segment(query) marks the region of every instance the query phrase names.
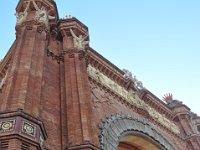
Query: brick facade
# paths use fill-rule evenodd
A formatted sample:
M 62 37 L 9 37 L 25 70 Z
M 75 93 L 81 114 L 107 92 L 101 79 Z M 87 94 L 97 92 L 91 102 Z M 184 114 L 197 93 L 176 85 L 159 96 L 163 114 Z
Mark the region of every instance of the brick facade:
M 20 0 L 16 9 L 17 14 L 16 35 L 16 39 L 5 57 L 0 63 L 0 150 L 7 150 L 101 150 L 127 150 L 131 149 L 135 150 L 142 149 L 159 150 L 163 149 L 172 150 L 196 150 L 200 149 L 200 118 L 190 111 L 188 107 L 181 102 L 173 99 L 171 95 L 165 96 L 166 104 L 142 86 L 141 82 L 132 77 L 129 72 L 118 68 L 90 47 L 88 43 L 89 38 L 88 29 L 85 25 L 75 18 L 59 19 L 56 4 L 53 0 Z

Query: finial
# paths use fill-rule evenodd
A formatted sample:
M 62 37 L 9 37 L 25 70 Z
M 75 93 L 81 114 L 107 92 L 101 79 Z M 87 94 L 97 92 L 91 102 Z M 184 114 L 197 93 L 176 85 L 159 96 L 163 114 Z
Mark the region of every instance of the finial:
M 168 104 L 172 102 L 173 100 L 173 95 L 170 93 L 168 93 L 163 96 L 163 101 Z

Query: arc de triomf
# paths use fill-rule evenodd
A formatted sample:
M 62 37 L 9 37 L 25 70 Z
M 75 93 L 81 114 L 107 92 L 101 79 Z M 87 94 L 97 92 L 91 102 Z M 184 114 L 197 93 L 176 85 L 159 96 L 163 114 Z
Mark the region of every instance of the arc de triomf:
M 200 117 L 191 112 L 189 108 L 180 101 L 174 100 L 171 94 L 164 95 L 164 101 L 159 99 L 147 89 L 143 87 L 141 82 L 134 78 L 128 70 L 121 70 L 89 46 L 88 27 L 72 16 L 60 20 L 55 1 L 51 0 L 20 0 L 16 8 L 16 15 L 17 19 L 16 28 L 16 39 L 5 57 L 0 64 L 0 150 L 200 150 Z

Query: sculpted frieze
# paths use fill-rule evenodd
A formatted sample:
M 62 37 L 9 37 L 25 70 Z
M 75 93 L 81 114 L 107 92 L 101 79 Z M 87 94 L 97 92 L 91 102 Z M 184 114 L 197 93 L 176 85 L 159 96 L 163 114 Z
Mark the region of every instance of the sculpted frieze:
M 124 99 L 130 104 L 142 109 L 146 110 L 153 119 L 161 124 L 176 134 L 179 134 L 180 132 L 179 128 L 171 121 L 170 120 L 166 118 L 164 114 L 160 114 L 158 111 L 151 107 L 138 97 L 138 95 L 133 91 L 128 91 L 123 87 L 121 86 L 105 75 L 99 70 L 90 65 L 88 65 L 88 68 L 87 68 L 89 76 L 93 79 L 95 80 L 115 93 Z

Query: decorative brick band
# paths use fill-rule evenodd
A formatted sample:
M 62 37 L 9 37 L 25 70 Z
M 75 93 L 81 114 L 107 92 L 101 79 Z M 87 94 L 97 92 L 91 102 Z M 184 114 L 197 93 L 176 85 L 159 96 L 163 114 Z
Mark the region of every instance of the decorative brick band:
M 116 150 L 118 146 L 119 142 L 119 140 L 122 136 L 135 131 L 144 135 L 145 135 L 154 141 L 164 149 L 169 150 L 175 150 L 175 148 L 156 130 L 152 124 L 145 119 L 140 117 L 133 116 L 122 114 L 115 114 L 104 120 L 100 128 L 101 131 L 99 136 L 100 142 L 100 146 L 102 150 Z
M 43 142 L 45 141 L 47 137 L 45 129 L 43 123 L 39 120 L 30 115 L 29 115 L 24 112 L 20 110 L 18 111 L 16 111 L 4 113 L 0 113 L 0 138 L 5 137 L 19 135 L 17 136 L 23 137 L 30 140 L 31 141 L 38 144 L 38 145 L 43 146 Z

